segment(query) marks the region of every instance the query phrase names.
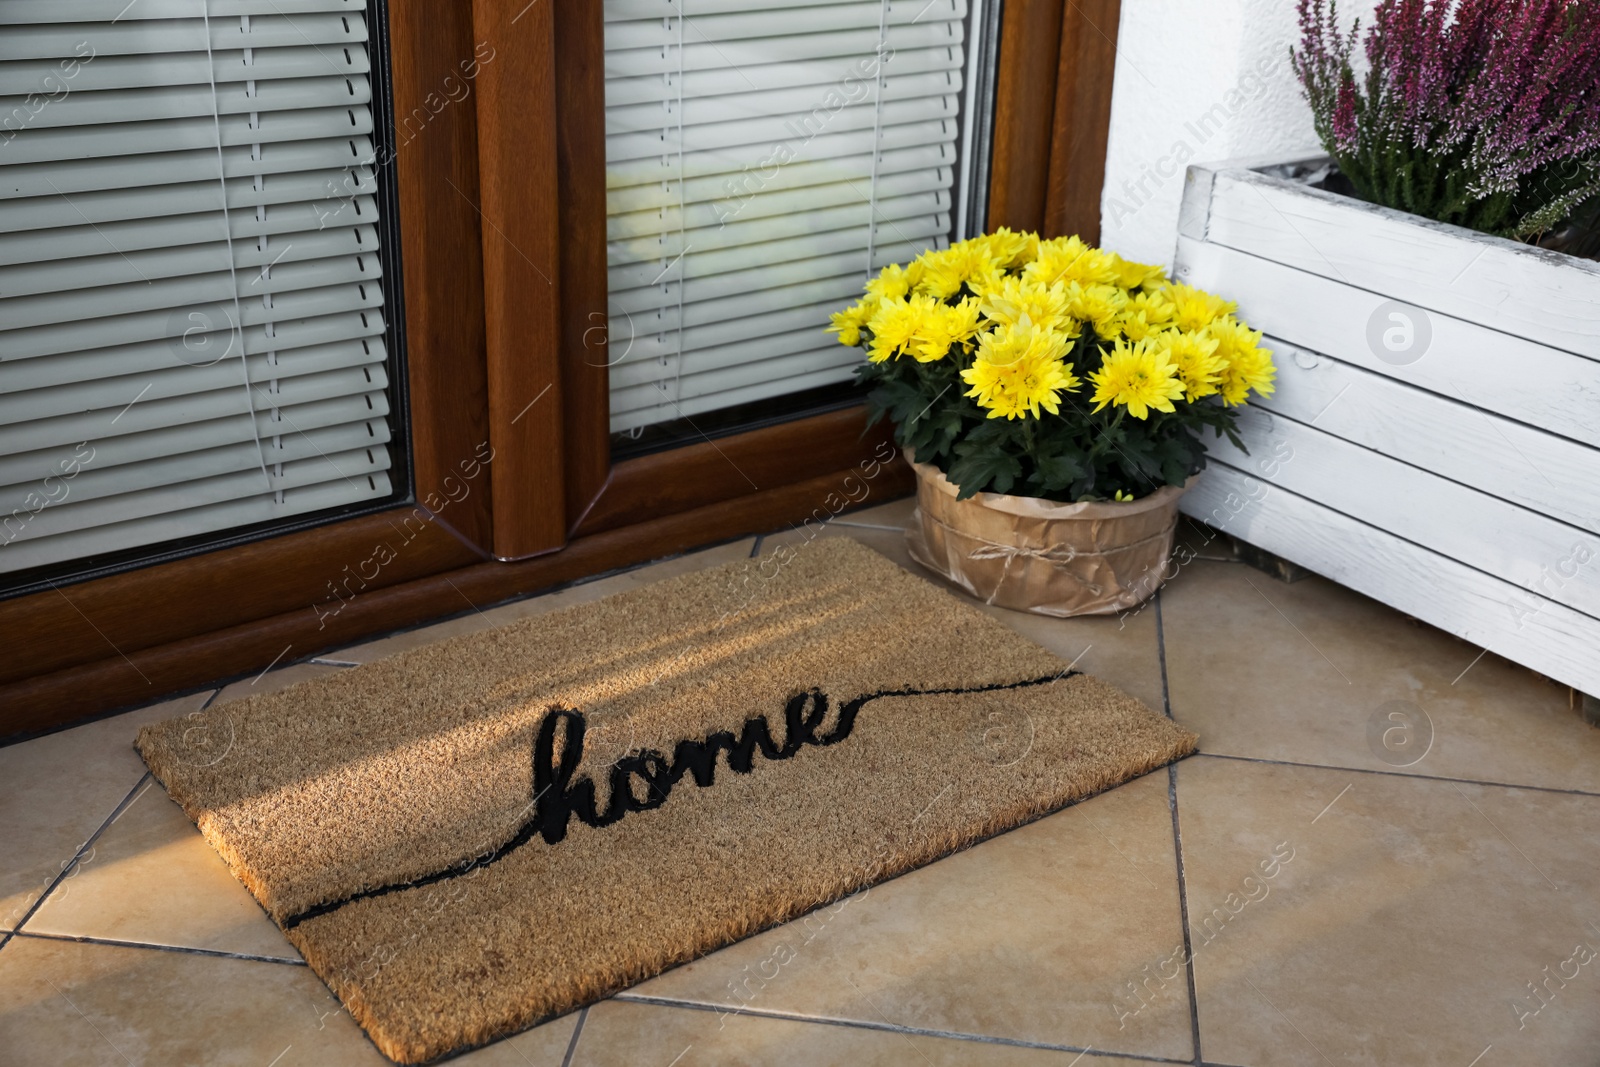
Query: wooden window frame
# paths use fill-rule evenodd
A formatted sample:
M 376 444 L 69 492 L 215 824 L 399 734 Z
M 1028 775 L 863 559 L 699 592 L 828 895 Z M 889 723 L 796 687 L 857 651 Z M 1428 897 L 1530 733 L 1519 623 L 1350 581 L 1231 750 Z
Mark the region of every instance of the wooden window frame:
M 0 739 L 19 739 L 444 617 L 677 552 L 896 498 L 912 488 L 910 469 L 887 456 L 888 428 L 865 432 L 864 408 L 855 407 L 612 463 L 610 451 L 606 357 L 603 27 L 600 4 L 479 0 L 467 5 L 388 0 L 390 67 L 396 125 L 410 134 L 393 158 L 400 193 L 414 504 L 0 602 Z M 1097 236 L 1119 0 L 1007 1 L 1003 24 L 989 224 Z M 1035 89 L 1054 84 L 1051 107 L 1039 108 Z M 469 63 L 471 93 L 456 97 Z

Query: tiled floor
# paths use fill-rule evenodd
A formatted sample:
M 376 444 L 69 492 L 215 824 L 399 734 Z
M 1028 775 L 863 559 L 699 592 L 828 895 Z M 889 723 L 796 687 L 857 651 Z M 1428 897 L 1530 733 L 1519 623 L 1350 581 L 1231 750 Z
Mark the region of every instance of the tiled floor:
M 1286 586 L 1195 540 L 1201 551 L 1146 608 L 1121 618 L 1055 620 L 987 609 L 1028 636 L 1197 730 L 1201 755 L 874 889 L 805 926 L 781 927 L 661 976 L 607 1002 L 461 1058 L 468 1065 L 912 1064 L 1029 1067 L 1195 1063 L 1272 1067 L 1415 1064 L 1460 1067 L 1600 1065 L 1600 732 L 1581 723 L 1564 689 L 1317 578 Z M 0 1065 L 349 1065 L 385 1063 L 142 766 L 129 744 L 137 726 L 414 647 L 809 537 L 787 530 L 416 630 L 100 723 L 0 750 Z M 900 541 L 907 500 L 843 516 L 818 536 L 853 536 L 912 568 Z M 786 940 L 799 950 L 771 979 L 755 966 Z M 195 745 L 226 753 L 227 737 L 201 737 Z

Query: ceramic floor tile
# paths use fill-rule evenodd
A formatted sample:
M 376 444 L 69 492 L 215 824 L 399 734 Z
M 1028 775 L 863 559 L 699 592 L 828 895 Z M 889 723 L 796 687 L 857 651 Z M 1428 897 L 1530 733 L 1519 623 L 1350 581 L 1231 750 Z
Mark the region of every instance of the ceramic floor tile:
M 146 770 L 131 743 L 141 725 L 196 711 L 212 694 L 206 691 L 0 749 L 0 930 L 10 929 L 19 922 L 50 882 L 69 866 L 77 851 L 130 793 Z
M 1201 757 L 1180 764 L 1177 788 L 1202 1050 L 1205 1060 L 1253 1067 L 1524 1065 L 1534 1067 L 1593 1063 L 1600 1044 L 1600 917 L 1594 887 L 1600 884 L 1600 797 Z
M 750 557 L 756 539 L 747 538 L 664 560 L 557 591 L 470 613 L 450 620 L 341 650 L 322 654 L 321 659 L 366 663 L 409 649 L 462 634 L 494 628 L 524 618 L 560 608 L 588 602 L 664 579 Z
M 917 1064 L 938 1067 L 1071 1067 L 1080 1060 L 1076 1053 L 950 1039 L 940 1037 L 739 1014 L 716 1013 L 614 1000 L 593 1007 L 587 1016 L 572 1059 L 572 1067 L 702 1067 L 734 1063 L 743 1067 L 864 1067 Z M 1082 1067 L 1127 1067 L 1150 1062 L 1116 1057 L 1083 1057 Z
M 906 550 L 902 529 L 882 530 L 832 522 L 823 526 L 782 531 L 762 538 L 761 565 L 771 567 L 781 563 L 785 551 L 799 553 L 818 538 L 847 537 L 866 545 L 904 568 L 981 609 L 1079 669 L 1117 686 L 1158 712 L 1164 707 L 1155 613 L 1152 602 L 1117 616 L 1059 619 L 987 605 L 915 562 Z
M 388 1064 L 307 967 L 158 951 L 25 938 L 15 938 L 0 953 L 0 1048 L 7 1064 L 93 1065 L 245 1067 L 381 1067 Z M 454 1061 L 472 1067 L 559 1067 L 576 1019 L 568 1017 Z
M 843 513 L 838 516 L 836 521 L 844 524 L 878 526 L 902 529 L 906 526 L 916 505 L 916 495 L 910 495 L 887 503 L 873 504 L 870 495 L 866 503 L 870 505 L 859 510 Z
M 1480 650 L 1319 577 L 1287 585 L 1242 565 L 1196 562 L 1185 567 L 1161 593 L 1168 675 L 1174 716 L 1201 736 L 1201 751 L 1289 761 L 1371 769 L 1406 769 L 1408 773 L 1600 792 L 1600 730 L 1588 726 L 1569 708 L 1567 691 L 1493 655 L 1479 656 Z
M 987 606 L 983 609 L 1015 631 L 1073 665 L 1074 669 L 1094 676 L 1120 688 L 1158 713 L 1163 712 L 1163 692 L 1156 612 L 1150 602 L 1117 616 L 1061 619 Z
M 1135 1055 L 1188 1058 L 1192 1052 L 1188 996 L 1178 994 L 1134 1018 L 1119 1014 L 1118 995 L 1146 964 L 1168 954 L 1182 939 L 1167 776 L 1163 770 L 667 973 L 632 990 L 642 996 L 990 1037 Z
M 301 958 L 160 785 L 152 780 L 112 823 L 23 928 L 28 932 L 206 949 L 277 958 Z

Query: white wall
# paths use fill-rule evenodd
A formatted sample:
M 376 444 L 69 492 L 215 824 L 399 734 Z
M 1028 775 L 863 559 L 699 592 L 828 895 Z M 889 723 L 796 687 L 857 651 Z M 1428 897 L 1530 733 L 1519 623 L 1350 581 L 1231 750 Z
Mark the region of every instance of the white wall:
M 1123 0 L 1114 86 L 1105 189 L 1102 198 L 1102 244 L 1122 254 L 1144 262 L 1171 264 L 1185 170 L 1189 163 L 1262 156 L 1291 158 L 1321 151 L 1289 61 L 1289 47 L 1300 40 L 1294 0 Z M 1369 12 L 1374 0 L 1358 0 L 1342 17 Z

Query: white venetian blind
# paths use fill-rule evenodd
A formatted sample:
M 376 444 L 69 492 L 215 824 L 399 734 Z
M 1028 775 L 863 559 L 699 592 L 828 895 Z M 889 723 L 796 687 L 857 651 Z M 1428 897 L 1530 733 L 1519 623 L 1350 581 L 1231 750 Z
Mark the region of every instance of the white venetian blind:
M 829 314 L 857 295 L 869 271 L 948 243 L 963 72 L 963 0 L 604 0 L 605 26 L 611 427 L 616 432 L 847 380 L 861 355 L 824 333 Z
M 365 0 L 0 0 L 0 573 L 293 517 L 389 495 L 384 320 Z

